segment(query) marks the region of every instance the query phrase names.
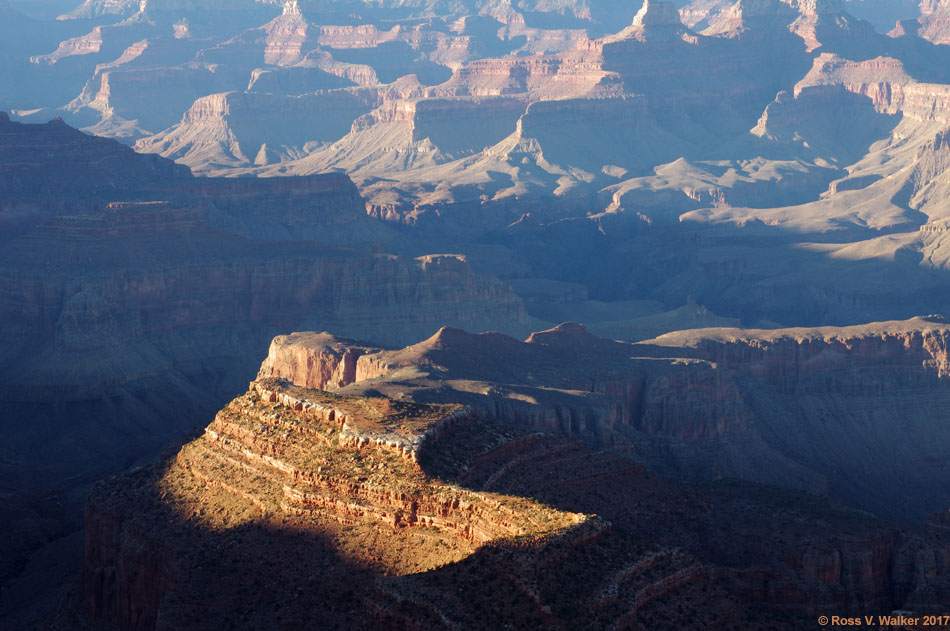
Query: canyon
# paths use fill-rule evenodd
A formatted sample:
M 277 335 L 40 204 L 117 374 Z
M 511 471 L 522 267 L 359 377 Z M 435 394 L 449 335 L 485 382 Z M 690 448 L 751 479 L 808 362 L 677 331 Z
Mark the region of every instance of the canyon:
M 300 334 L 276 337 L 258 376 L 344 394 L 378 393 L 393 399 L 463 403 L 481 418 L 521 429 L 565 435 L 595 449 L 607 449 L 631 458 L 670 479 L 693 481 L 733 478 L 818 493 L 905 524 L 925 520 L 950 499 L 950 480 L 943 464 L 947 461 L 944 411 L 947 394 L 947 342 L 950 329 L 942 319 L 918 319 L 841 328 L 752 330 L 744 329 L 705 329 L 676 332 L 634 344 L 593 337 L 582 325 L 567 323 L 520 341 L 500 333 L 471 334 L 445 327 L 426 341 L 392 352 L 338 340 L 326 334 Z
M 67 105 L 14 109 L 15 120 L 45 120 L 54 114 L 90 132 L 117 137 L 140 151 L 169 157 L 203 175 L 275 178 L 343 170 L 353 179 L 371 217 L 465 257 L 475 270 L 523 286 L 584 285 L 588 299 L 566 300 L 556 292 L 528 300 L 528 315 L 551 325 L 566 320 L 584 320 L 593 330 L 630 340 L 664 331 L 654 318 L 677 319 L 693 300 L 709 311 L 694 326 L 736 319 L 746 326 L 849 324 L 945 312 L 943 231 L 945 176 L 938 137 L 947 123 L 946 47 L 909 29 L 883 32 L 882 19 L 898 10 L 872 2 L 743 2 L 571 4 L 558 13 L 544 3 L 472 3 L 443 15 L 430 3 L 400 3 L 361 13 L 361 22 L 318 3 L 246 3 L 227 12 L 214 3 L 191 13 L 172 3 L 88 4 L 80 13 L 99 16 L 105 23 L 36 57 L 32 66 L 55 75 L 83 63 L 88 69 Z M 940 15 L 939 5 L 904 6 L 902 16 Z M 652 308 L 619 308 L 607 314 L 598 303 L 651 302 Z M 394 243 L 390 247 L 412 257 L 427 254 L 425 245 Z
M 950 54 L 946 0 L 343 0 L 35 0 L 0 0 L 0 488 L 0 560 L 0 627 L 141 629 L 326 628 L 812 628 L 817 615 L 939 611 L 948 598 L 950 480 L 946 408 L 950 194 Z
M 324 327 L 388 343 L 403 343 L 438 329 L 447 320 L 480 328 L 527 329 L 523 302 L 500 281 L 475 274 L 462 255 L 404 257 L 386 253 L 377 245 L 387 232 L 367 216 L 358 191 L 344 174 L 273 180 L 209 180 L 192 177 L 187 168 L 149 156 L 140 156 L 115 141 L 93 138 L 55 120 L 45 125 L 25 125 L 1 118 L 0 182 L 5 193 L 0 203 L 0 280 L 5 298 L 0 305 L 0 384 L 3 488 L 15 504 L 31 508 L 27 520 L 15 510 L 4 514 L 5 528 L 18 534 L 4 543 L 4 580 L 17 574 L 35 548 L 78 529 L 83 490 L 103 476 L 151 458 L 219 408 L 250 376 L 273 335 L 286 329 Z M 54 186 L 45 185 L 51 171 L 63 173 Z
M 473 335 L 444 329 L 434 338 L 400 351 L 381 351 L 312 333 L 278 337 L 249 391 L 224 407 L 204 431 L 167 460 L 100 484 L 89 499 L 82 583 L 63 619 L 101 618 L 131 629 L 219 628 L 222 623 L 249 628 L 305 628 L 314 621 L 345 628 L 472 628 L 485 624 L 541 625 L 546 628 L 613 627 L 672 629 L 687 623 L 727 629 L 810 628 L 816 614 L 940 610 L 950 589 L 950 544 L 945 515 L 936 514 L 922 527 L 895 529 L 869 515 L 799 492 L 726 479 L 687 486 L 667 481 L 616 451 L 593 450 L 582 442 L 555 396 L 572 396 L 593 409 L 625 394 L 619 382 L 639 379 L 619 367 L 604 350 L 619 343 L 586 338 L 578 326 L 562 326 L 519 342 L 496 334 Z M 637 406 L 648 419 L 658 407 L 705 406 L 693 400 L 703 383 L 670 375 L 693 371 L 690 355 L 717 356 L 725 373 L 717 386 L 744 373 L 799 389 L 843 373 L 865 388 L 881 389 L 868 375 L 880 365 L 870 357 L 886 353 L 902 380 L 922 380 L 933 390 L 946 374 L 946 324 L 914 321 L 847 330 L 795 331 L 744 337 L 732 330 L 676 334 L 634 347 L 646 392 Z M 569 373 L 561 389 L 543 388 L 543 374 L 532 393 L 551 392 L 536 401 L 507 381 L 517 368 L 517 345 L 522 355 L 588 349 L 607 360 L 597 367 L 615 381 L 588 381 L 582 390 Z M 702 442 L 713 437 L 625 420 L 662 441 Z M 747 431 L 759 417 L 742 418 L 733 400 L 719 414 L 739 421 L 717 425 L 718 438 Z M 487 402 L 504 399 L 541 409 L 532 416 Z M 498 358 L 494 366 L 471 357 L 478 347 Z M 210 627 L 194 603 L 209 603 L 215 621 Z M 473 368 L 492 372 L 495 382 L 471 380 Z M 534 362 L 557 380 L 562 366 Z M 279 584 L 260 576 L 263 571 L 280 573 Z M 343 571 L 351 581 L 345 586 L 331 577 Z M 297 383 L 329 383 L 328 391 Z

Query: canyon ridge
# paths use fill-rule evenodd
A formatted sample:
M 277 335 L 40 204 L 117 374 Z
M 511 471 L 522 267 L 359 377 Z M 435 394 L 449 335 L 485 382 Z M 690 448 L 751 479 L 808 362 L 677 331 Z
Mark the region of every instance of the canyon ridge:
M 122 629 L 326 628 L 813 628 L 818 615 L 938 614 L 949 599 L 950 436 L 947 431 L 950 231 L 950 2 L 936 0 L 0 0 L 0 510 L 0 625 L 12 628 Z M 196 602 L 215 603 L 197 618 Z

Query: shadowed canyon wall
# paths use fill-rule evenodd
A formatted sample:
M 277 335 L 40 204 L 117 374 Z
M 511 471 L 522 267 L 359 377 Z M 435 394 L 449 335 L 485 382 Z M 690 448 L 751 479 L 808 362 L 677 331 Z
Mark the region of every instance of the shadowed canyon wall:
M 164 160 L 138 155 L 115 142 L 89 137 L 57 121 L 34 127 L 4 120 L 0 120 L 0 222 L 5 228 L 0 239 L 0 360 L 0 422 L 5 436 L 0 467 L 4 487 L 30 493 L 60 493 L 71 503 L 85 484 L 154 455 L 160 447 L 202 422 L 251 379 L 272 336 L 287 330 L 326 328 L 386 344 L 402 344 L 435 331 L 448 320 L 476 328 L 527 329 L 523 303 L 504 283 L 474 274 L 463 256 L 434 254 L 409 259 L 383 253 L 378 242 L 387 230 L 367 216 L 359 192 L 345 175 L 300 178 L 210 180 L 192 177 L 188 171 Z M 18 568 L 33 539 L 21 539 L 25 547 L 10 552 Z
M 919 319 L 854 327 L 763 331 L 715 329 L 671 333 L 646 343 L 628 344 L 595 338 L 578 325 L 563 325 L 520 342 L 499 334 L 472 335 L 445 328 L 431 339 L 399 351 L 381 351 L 319 335 L 276 337 L 260 374 L 342 392 L 380 391 L 388 395 L 463 402 L 487 418 L 515 426 L 550 431 L 582 439 L 592 446 L 614 449 L 669 475 L 694 479 L 733 477 L 826 493 L 891 519 L 913 523 L 943 510 L 950 497 L 950 485 L 944 465 L 948 441 L 945 406 L 950 391 L 947 379 L 947 326 L 940 320 Z M 444 381 L 443 390 L 429 388 Z

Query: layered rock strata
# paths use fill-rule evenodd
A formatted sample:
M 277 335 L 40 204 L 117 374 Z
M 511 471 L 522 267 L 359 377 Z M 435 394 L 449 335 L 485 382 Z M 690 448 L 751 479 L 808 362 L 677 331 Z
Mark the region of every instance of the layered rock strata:
M 766 331 L 713 330 L 669 334 L 658 339 L 659 344 L 691 349 L 691 355 L 713 361 L 738 379 L 759 429 L 768 442 L 790 458 L 814 470 L 840 473 L 830 475 L 831 491 L 877 513 L 902 520 L 926 518 L 930 513 L 942 511 L 947 500 L 940 445 L 947 444 L 943 409 L 947 398 L 947 324 L 937 317 L 855 327 Z
M 26 125 L 0 118 L 0 286 L 4 297 L 0 302 L 0 422 L 5 438 L 0 465 L 2 484 L 43 496 L 64 484 L 68 492 L 149 456 L 199 423 L 251 379 L 271 338 L 282 331 L 325 328 L 385 344 L 402 344 L 429 334 L 457 316 L 479 329 L 508 328 L 495 317 L 527 320 L 520 299 L 503 283 L 475 274 L 463 256 L 435 255 L 407 258 L 385 254 L 380 244 L 389 231 L 365 214 L 365 204 L 352 182 L 342 173 L 300 178 L 214 180 L 192 177 L 188 170 L 164 159 L 137 154 L 115 142 L 89 136 L 56 121 L 43 125 Z
M 183 607 L 191 598 L 184 586 L 198 587 L 194 570 L 183 555 L 206 554 L 201 531 L 208 531 L 229 542 L 241 529 L 288 529 L 337 540 L 339 554 L 366 561 L 378 572 L 397 575 L 434 568 L 466 557 L 483 543 L 515 537 L 542 540 L 576 529 L 603 530 L 604 525 L 584 515 L 555 510 L 530 501 L 493 493 L 474 492 L 424 475 L 411 453 L 393 450 L 391 445 L 366 438 L 396 425 L 406 443 L 422 444 L 435 428 L 447 429 L 466 416 L 458 406 L 403 403 L 381 398 L 342 398 L 320 391 L 282 386 L 279 382 L 259 382 L 220 412 L 199 438 L 186 445 L 169 464 L 132 475 L 152 488 L 104 487 L 92 497 L 88 513 L 86 559 L 82 582 L 84 605 L 92 615 L 135 629 L 177 628 L 172 621 L 192 615 Z M 152 518 L 165 511 L 168 521 L 125 520 L 123 513 L 139 500 L 151 503 L 146 510 Z M 360 574 L 343 568 L 335 580 L 352 580 L 366 590 L 359 599 L 379 597 Z M 195 531 L 185 540 L 166 539 L 173 531 Z M 277 586 L 268 585 L 251 600 L 265 607 L 263 593 Z M 257 560 L 261 550 L 252 546 L 244 552 Z M 201 591 L 216 593 L 215 585 L 205 585 Z M 147 570 L 151 573 L 146 581 L 135 578 Z M 138 554 L 125 547 L 137 541 Z M 304 544 L 295 553 L 307 554 Z
M 443 411 L 434 405 L 433 415 L 427 416 L 409 406 L 404 406 L 413 413 L 412 427 L 389 425 L 374 417 L 371 422 L 366 422 L 366 417 L 380 416 L 364 412 L 350 412 L 310 399 L 307 391 L 293 386 L 282 380 L 262 380 L 251 384 L 252 390 L 256 391 L 262 402 L 280 405 L 328 423 L 334 423 L 340 427 L 339 441 L 343 446 L 359 448 L 370 445 L 397 453 L 416 463 L 423 448 L 430 448 L 440 436 L 454 425 L 472 417 L 473 411 L 467 407 Z M 405 412 L 392 418 L 405 418 Z M 388 402 L 383 406 L 388 409 Z
M 349 628 L 412 628 L 447 629 L 515 626 L 677 629 L 685 625 L 759 630 L 809 628 L 816 615 L 886 613 L 899 608 L 936 613 L 948 588 L 947 539 L 937 520 L 927 531 L 897 531 L 862 513 L 839 509 L 804 495 L 738 483 L 679 487 L 647 473 L 643 466 L 551 434 L 513 430 L 485 421 L 451 404 L 423 404 L 379 397 L 344 396 L 264 378 L 220 411 L 203 433 L 164 463 L 101 483 L 90 498 L 81 597 L 67 605 L 61 618 L 87 625 L 108 621 L 136 630 L 201 629 L 232 623 L 247 629 L 339 625 Z M 372 440 L 346 441 L 347 424 L 366 435 L 393 429 L 417 439 L 440 427 L 439 441 L 426 440 L 416 459 Z
M 867 60 L 857 61 L 846 59 L 832 53 L 824 53 L 815 58 L 812 69 L 795 87 L 796 96 L 810 86 L 834 84 L 843 86 L 850 91 L 870 99 L 877 111 L 889 114 L 901 114 L 913 120 L 945 124 L 950 121 L 950 87 L 943 84 L 920 82 L 912 78 L 906 71 L 902 62 L 895 58 L 882 56 Z
M 464 402 L 485 417 L 516 426 L 553 431 L 582 439 L 591 445 L 616 449 L 669 474 L 694 478 L 735 477 L 828 493 L 891 518 L 914 521 L 946 508 L 948 482 L 942 469 L 943 404 L 948 397 L 946 355 L 947 325 L 939 320 L 920 319 L 839 329 L 802 329 L 765 332 L 704 330 L 671 334 L 653 342 L 630 344 L 596 339 L 577 325 L 563 325 L 552 331 L 534 334 L 525 342 L 494 334 L 475 336 L 446 328 L 427 341 L 399 351 L 360 352 L 349 384 L 323 384 L 334 391 L 353 393 L 371 389 L 392 395 Z M 311 383 L 309 375 L 331 372 L 334 341 L 319 336 L 275 339 L 266 371 Z M 272 359 L 304 355 L 315 359 L 311 369 L 303 370 L 299 363 L 281 367 Z

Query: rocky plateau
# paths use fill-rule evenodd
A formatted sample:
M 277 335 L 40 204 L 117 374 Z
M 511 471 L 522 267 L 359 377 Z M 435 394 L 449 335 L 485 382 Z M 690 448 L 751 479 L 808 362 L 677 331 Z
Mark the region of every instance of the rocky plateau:
M 950 590 L 950 542 L 944 513 L 921 527 L 899 530 L 868 515 L 805 494 L 734 481 L 684 485 L 666 481 L 624 456 L 590 448 L 570 437 L 570 428 L 553 426 L 487 404 L 431 403 L 422 400 L 465 400 L 460 373 L 397 395 L 391 387 L 409 388 L 407 357 L 417 356 L 416 374 L 434 362 L 469 365 L 476 346 L 523 345 L 522 353 L 577 349 L 578 328 L 561 327 L 518 342 L 445 330 L 425 343 L 392 354 L 310 333 L 277 338 L 249 391 L 223 408 L 207 428 L 169 460 L 99 484 L 89 499 L 82 586 L 59 616 L 64 628 L 104 619 L 130 629 L 306 628 L 456 628 L 498 627 L 675 629 L 683 625 L 725 629 L 812 629 L 815 615 L 902 611 L 939 612 Z M 706 346 L 744 344 L 770 367 L 829 373 L 846 360 L 808 345 L 854 345 L 857 364 L 883 344 L 909 372 L 941 372 L 938 345 L 902 342 L 943 337 L 946 327 L 920 322 L 879 325 L 875 331 L 797 331 L 774 339 L 804 346 L 801 365 L 788 365 L 782 348 L 769 363 L 770 345 L 762 338 L 734 339 L 726 332 L 697 332 L 638 348 L 657 368 L 640 368 L 648 381 L 666 382 L 690 365 L 674 355 L 719 354 L 730 375 L 729 359 L 742 353 Z M 270 376 L 289 371 L 297 381 L 330 384 L 333 393 Z M 667 409 L 692 396 L 682 390 L 663 393 Z M 619 396 L 618 389 L 590 383 L 588 395 Z M 494 391 L 470 399 L 500 398 L 504 374 L 489 366 L 498 377 Z M 648 396 L 641 406 L 648 417 L 660 402 Z M 921 354 L 933 359 L 934 366 L 917 366 Z M 356 394 L 363 382 L 377 387 Z
M 15 629 L 302 629 L 307 628 L 804 629 L 820 615 L 946 613 L 950 493 L 947 341 L 950 306 L 950 3 L 935 0 L 0 0 L 0 530 L 0 627 Z
M 447 319 L 481 328 L 528 328 L 523 303 L 507 285 L 474 273 L 463 255 L 396 256 L 380 248 L 387 229 L 367 216 L 357 189 L 344 174 L 288 179 L 202 179 L 170 161 L 140 155 L 114 141 L 90 137 L 56 120 L 44 125 L 25 125 L 0 118 L 0 261 L 4 300 L 0 301 L 0 394 L 4 440 L 0 455 L 3 488 L 22 506 L 51 504 L 26 520 L 15 511 L 4 513 L 4 529 L 17 533 L 5 546 L 4 580 L 19 573 L 36 545 L 55 540 L 81 526 L 74 508 L 88 485 L 102 476 L 148 460 L 219 407 L 251 376 L 270 339 L 280 330 L 325 327 L 385 343 L 404 343 L 438 329 Z M 60 174 L 48 186 L 50 171 Z
M 275 338 L 259 376 L 342 393 L 380 393 L 397 400 L 450 401 L 468 405 L 479 417 L 523 429 L 566 435 L 596 449 L 609 449 L 642 462 L 669 478 L 695 481 L 734 478 L 822 493 L 884 517 L 907 523 L 925 519 L 950 502 L 943 406 L 946 396 L 948 326 L 941 320 L 918 319 L 842 328 L 768 330 L 706 329 L 673 333 L 635 344 L 595 338 L 581 325 L 569 323 L 530 336 L 525 342 L 497 333 L 474 335 L 445 327 L 428 340 L 398 351 L 379 350 L 320 334 L 297 334 Z

